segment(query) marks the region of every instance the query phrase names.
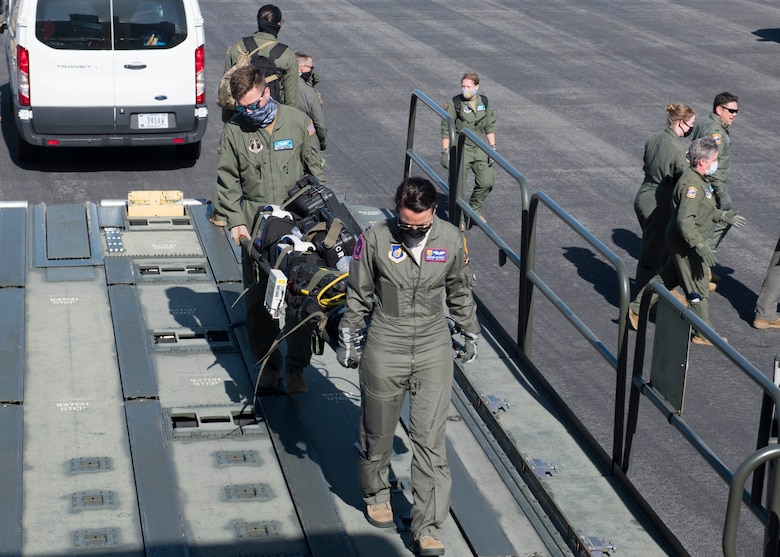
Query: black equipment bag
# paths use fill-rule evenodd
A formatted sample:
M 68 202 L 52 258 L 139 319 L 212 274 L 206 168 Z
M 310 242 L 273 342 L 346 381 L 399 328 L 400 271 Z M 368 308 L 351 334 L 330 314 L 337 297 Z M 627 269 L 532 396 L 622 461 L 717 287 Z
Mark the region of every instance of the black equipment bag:
M 351 215 L 336 198 L 332 190 L 323 185 L 313 176 L 305 174 L 288 193 L 288 198 L 281 207 L 300 217 L 299 225 L 306 241 L 312 242 L 330 267 L 337 267 L 340 260 L 353 254 L 359 231 L 359 227 Z

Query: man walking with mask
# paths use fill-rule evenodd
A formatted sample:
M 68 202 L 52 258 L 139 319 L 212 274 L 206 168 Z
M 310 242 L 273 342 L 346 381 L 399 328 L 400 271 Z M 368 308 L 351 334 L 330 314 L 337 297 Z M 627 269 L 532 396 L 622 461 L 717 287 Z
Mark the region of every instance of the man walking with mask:
M 693 133 L 693 140 L 707 136 L 714 140 L 718 148 L 718 156 L 716 169 L 709 179 L 716 198 L 718 208 L 727 211 L 732 209 L 732 200 L 728 191 L 730 172 L 731 146 L 729 135 L 729 128 L 733 123 L 739 110 L 738 103 L 738 97 L 728 92 L 722 92 L 715 97 L 713 104 L 713 110 L 707 118 L 698 122 Z M 714 225 L 706 236 L 704 242 L 711 250 L 715 251 L 730 228 L 729 223 L 719 222 Z
M 237 114 L 228 121 L 223 129 L 217 163 L 217 183 L 214 197 L 223 209 L 232 240 L 239 246 L 242 238 L 251 239 L 257 211 L 266 205 L 284 203 L 288 192 L 302 176 L 308 173 L 324 181 L 314 126 L 308 116 L 296 109 L 277 103 L 271 96 L 261 71 L 251 65 L 235 70 L 230 81 L 231 93 L 236 100 Z M 264 308 L 264 297 L 268 277 L 258 272 L 249 256 L 243 252 L 242 263 L 244 276 L 247 334 L 251 350 L 257 361 L 264 357 L 279 332 L 279 325 Z M 305 392 L 307 388 L 303 372 L 311 357 L 309 332 L 301 328 L 300 334 L 293 333 L 287 337 L 286 367 L 288 376 L 287 389 L 288 394 Z M 269 357 L 258 383 L 260 390 L 274 389 L 282 379 L 282 353 L 277 349 Z
M 228 71 L 238 60 L 242 52 L 251 52 L 260 47 L 254 55 L 266 57 L 274 63 L 276 70 L 279 94 L 273 96 L 275 101 L 294 107 L 298 105 L 298 88 L 297 65 L 293 52 L 285 45 L 278 42 L 277 37 L 283 22 L 281 9 L 274 5 L 268 4 L 263 6 L 258 10 L 257 17 L 258 31 L 251 36 L 236 43 L 227 50 L 225 62 L 224 72 Z M 212 212 L 208 219 L 216 226 L 226 226 L 227 220 L 218 200 L 215 195 L 212 200 Z M 226 122 L 236 113 L 230 109 L 222 108 L 222 122 Z
M 314 66 L 312 57 L 304 52 L 296 52 L 295 56 L 298 66 L 299 77 L 298 90 L 298 108 L 309 116 L 313 121 L 319 141 L 320 151 L 325 151 L 327 144 L 327 131 L 321 95 L 315 88 L 315 77 L 313 73 Z

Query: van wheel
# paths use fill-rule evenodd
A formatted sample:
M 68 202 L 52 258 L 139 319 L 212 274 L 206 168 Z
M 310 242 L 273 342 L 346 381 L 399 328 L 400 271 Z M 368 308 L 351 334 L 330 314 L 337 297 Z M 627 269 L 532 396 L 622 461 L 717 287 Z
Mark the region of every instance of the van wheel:
M 195 142 L 176 146 L 177 154 L 178 158 L 182 160 L 196 160 L 199 158 L 201 151 L 201 142 Z
M 18 162 L 24 163 L 36 160 L 38 151 L 37 147 L 28 143 L 17 133 L 17 138 L 16 157 Z

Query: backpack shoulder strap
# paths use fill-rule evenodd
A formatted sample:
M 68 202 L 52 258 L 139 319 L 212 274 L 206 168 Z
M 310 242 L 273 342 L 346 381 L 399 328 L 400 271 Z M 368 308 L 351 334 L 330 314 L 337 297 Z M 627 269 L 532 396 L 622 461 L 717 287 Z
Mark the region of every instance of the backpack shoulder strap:
M 483 104 L 487 107 L 488 105 L 488 100 L 487 96 L 480 94 L 480 97 Z
M 461 100 L 460 95 L 455 95 L 457 96 L 452 97 L 452 103 L 457 115 L 460 113 L 461 106 L 462 104 Z
M 282 43 L 278 42 L 270 51 L 268 57 L 272 60 L 277 60 L 284 52 L 288 47 L 288 46 Z
M 267 46 L 278 41 L 270 40 L 266 41 L 259 45 L 257 43 L 253 36 L 243 38 L 243 44 L 247 52 L 252 56 Z

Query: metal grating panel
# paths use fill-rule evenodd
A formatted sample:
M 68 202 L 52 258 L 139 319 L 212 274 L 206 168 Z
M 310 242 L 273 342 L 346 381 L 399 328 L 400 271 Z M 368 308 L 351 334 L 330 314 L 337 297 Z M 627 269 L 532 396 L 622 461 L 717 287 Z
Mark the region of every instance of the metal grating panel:
M 313 557 L 336 555 L 348 557 L 356 554 L 342 523 L 333 509 L 333 502 L 324 477 L 314 450 L 314 444 L 307 439 L 301 439 L 301 434 L 304 430 L 296 411 L 292 397 L 262 397 L 262 411 L 267 421 L 278 457 L 289 485 L 295 486 L 294 503 L 308 539 L 317 539 L 317 545 L 311 548 Z M 294 438 L 306 444 L 309 458 L 300 458 L 285 449 L 285 439 Z
M 20 288 L 0 288 L 0 339 L 0 392 L 0 402 L 21 402 L 23 398 L 23 383 L 25 347 L 25 312 L 24 303 L 25 290 Z
M 125 398 L 153 397 L 157 395 L 157 387 L 142 312 L 135 287 L 127 285 L 113 285 L 108 288 L 112 319 L 113 320 L 123 393 Z
M 90 247 L 88 235 L 88 227 L 87 216 L 83 205 L 66 204 L 68 205 L 55 205 L 48 208 L 46 212 L 46 251 L 48 260 L 77 259 L 86 259 L 90 257 Z
M 136 486 L 145 547 L 166 547 L 166 557 L 185 557 L 189 555 L 183 523 L 182 514 L 177 495 L 178 491 L 168 449 L 168 445 L 163 426 L 163 413 L 158 401 L 145 399 L 126 401 L 125 407 Z
M 35 268 L 56 267 L 98 266 L 102 264 L 103 258 L 96 205 L 89 203 L 82 205 L 57 205 L 47 209 L 46 205 L 41 203 L 35 206 L 32 213 L 33 251 Z
M 0 467 L 2 471 L 2 481 L 0 481 L 0 524 L 0 555 L 21 555 L 22 515 L 22 467 L 23 409 L 22 405 L 0 405 Z
M 0 268 L 0 287 L 14 286 L 21 287 L 25 284 L 26 265 L 25 261 L 26 249 L 26 209 L 17 207 L 15 208 L 0 208 L 0 260 L 2 264 Z
M 136 283 L 131 259 L 127 257 L 110 257 L 105 260 L 105 267 L 106 281 L 108 285 L 123 284 L 132 285 Z

